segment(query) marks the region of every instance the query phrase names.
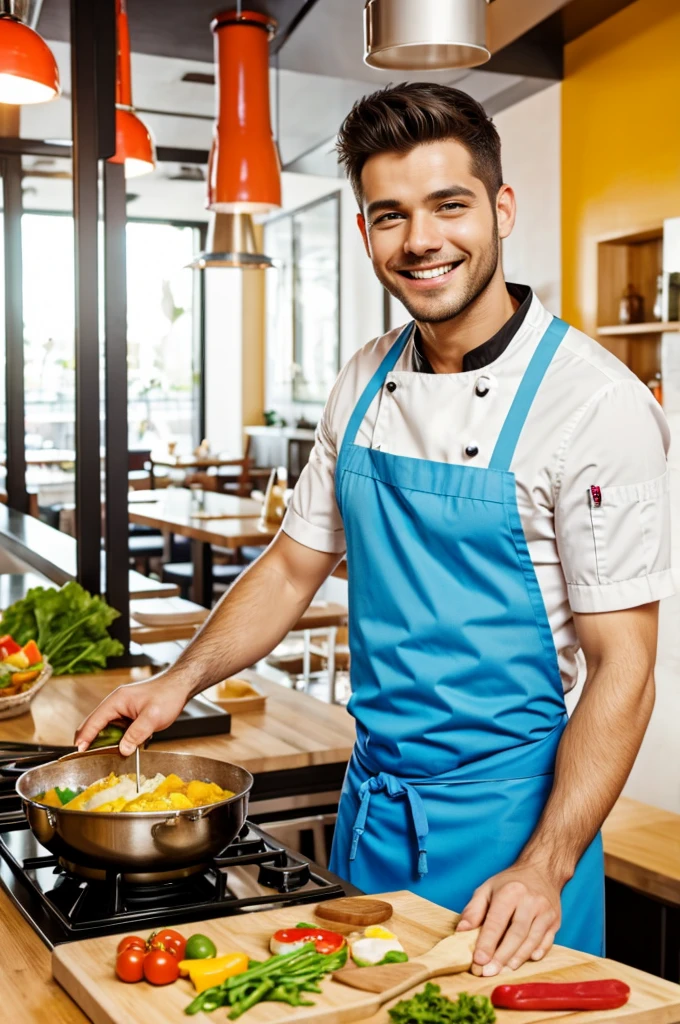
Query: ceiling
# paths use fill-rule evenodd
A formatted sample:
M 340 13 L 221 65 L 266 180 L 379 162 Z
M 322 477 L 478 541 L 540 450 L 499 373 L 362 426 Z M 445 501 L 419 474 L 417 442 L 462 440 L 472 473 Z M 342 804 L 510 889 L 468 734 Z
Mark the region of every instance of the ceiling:
M 243 8 L 271 13 L 279 20 L 279 32 L 272 44 L 271 92 L 274 124 L 284 169 L 332 177 L 339 175 L 333 144 L 338 127 L 354 101 L 372 90 L 404 76 L 369 68 L 363 61 L 363 0 L 243 0 Z M 161 147 L 208 152 L 214 119 L 213 43 L 209 22 L 217 11 L 236 7 L 235 0 L 127 0 L 131 34 L 134 103 Z M 494 37 L 506 44 L 480 69 L 411 74 L 411 80 L 433 80 L 461 87 L 481 102 L 492 116 L 561 78 L 563 44 L 634 0 L 493 0 Z M 37 28 L 53 46 L 62 77 L 63 95 L 57 102 L 22 109 L 22 136 L 45 139 L 70 138 L 70 0 L 43 0 Z M 160 165 L 157 173 L 169 186 L 199 194 L 205 185 L 196 177 L 205 173 L 196 166 L 183 168 L 180 160 Z M 186 75 L 198 76 L 202 81 L 186 81 Z
M 132 0 L 128 0 L 127 6 L 132 46 L 136 52 L 160 56 L 169 56 L 204 62 L 213 62 L 213 40 L 209 28 L 212 19 L 217 12 L 236 8 L 238 0 Z M 242 9 L 272 14 L 278 20 L 279 28 L 271 47 L 273 53 L 283 46 L 298 24 L 319 0 L 246 0 Z M 37 26 L 38 31 L 48 40 L 69 41 L 70 0 L 44 0 Z

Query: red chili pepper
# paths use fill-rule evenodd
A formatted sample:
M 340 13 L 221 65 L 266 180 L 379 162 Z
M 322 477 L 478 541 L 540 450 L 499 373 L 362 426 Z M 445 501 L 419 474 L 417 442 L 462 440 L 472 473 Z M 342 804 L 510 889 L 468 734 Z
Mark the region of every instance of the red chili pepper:
M 302 941 L 315 943 L 316 952 L 324 954 L 332 954 L 340 950 L 345 944 L 345 937 L 335 932 L 314 928 L 292 928 L 277 931 L 272 938 L 279 943 L 298 943 Z
M 628 1001 L 630 994 L 630 987 L 621 981 L 611 979 L 569 983 L 524 983 L 513 985 L 502 985 L 495 988 L 491 996 L 492 1003 L 496 1008 L 531 1010 L 583 1010 L 614 1009 L 622 1006 Z

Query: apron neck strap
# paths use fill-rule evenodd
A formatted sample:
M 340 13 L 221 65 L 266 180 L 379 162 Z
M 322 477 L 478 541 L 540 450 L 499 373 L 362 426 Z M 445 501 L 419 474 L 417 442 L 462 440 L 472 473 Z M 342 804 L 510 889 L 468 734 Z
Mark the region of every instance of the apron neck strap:
M 569 328 L 568 324 L 554 316 L 542 337 L 526 369 L 496 443 L 489 465 L 489 469 L 503 471 L 509 470 L 517 444 L 535 397 L 555 353 Z
M 354 409 L 347 426 L 342 443 L 342 449 L 354 442 L 365 416 L 372 402 L 382 387 L 387 376 L 395 367 L 411 335 L 414 325 L 412 320 L 403 330 L 389 350 L 378 368 L 366 387 Z

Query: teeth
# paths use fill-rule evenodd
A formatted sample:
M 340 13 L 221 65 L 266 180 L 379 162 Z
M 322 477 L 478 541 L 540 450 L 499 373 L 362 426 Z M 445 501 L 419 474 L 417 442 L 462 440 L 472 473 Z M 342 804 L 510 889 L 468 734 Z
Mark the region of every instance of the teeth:
M 429 279 L 441 276 L 453 269 L 454 265 L 452 262 L 451 264 L 429 270 L 421 271 L 410 271 L 410 276 L 416 279 Z

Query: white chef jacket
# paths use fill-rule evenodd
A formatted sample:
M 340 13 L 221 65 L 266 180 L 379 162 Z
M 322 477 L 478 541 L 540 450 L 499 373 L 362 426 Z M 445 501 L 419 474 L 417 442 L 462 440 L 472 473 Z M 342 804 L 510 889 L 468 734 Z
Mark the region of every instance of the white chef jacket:
M 669 486 L 666 458 L 671 434 L 661 408 L 647 387 L 620 361 L 588 336 L 570 327 L 547 371 L 520 436 L 511 467 L 516 477 L 519 513 L 552 630 L 565 691 L 576 685 L 578 643 L 572 613 L 606 612 L 635 607 L 671 595 Z M 367 412 L 354 442 L 403 457 L 486 467 L 526 367 L 552 317 L 534 295 L 521 327 L 501 354 L 479 370 L 449 374 L 413 372 L 413 334 L 387 381 L 397 384 L 391 392 L 383 387 Z M 335 382 L 317 430 L 315 447 L 295 489 L 282 528 L 290 537 L 310 548 L 340 554 L 346 549 L 342 520 L 335 499 L 335 464 L 350 415 L 369 381 L 402 330 L 396 329 L 366 345 L 352 356 Z M 479 449 L 472 459 L 464 449 Z

